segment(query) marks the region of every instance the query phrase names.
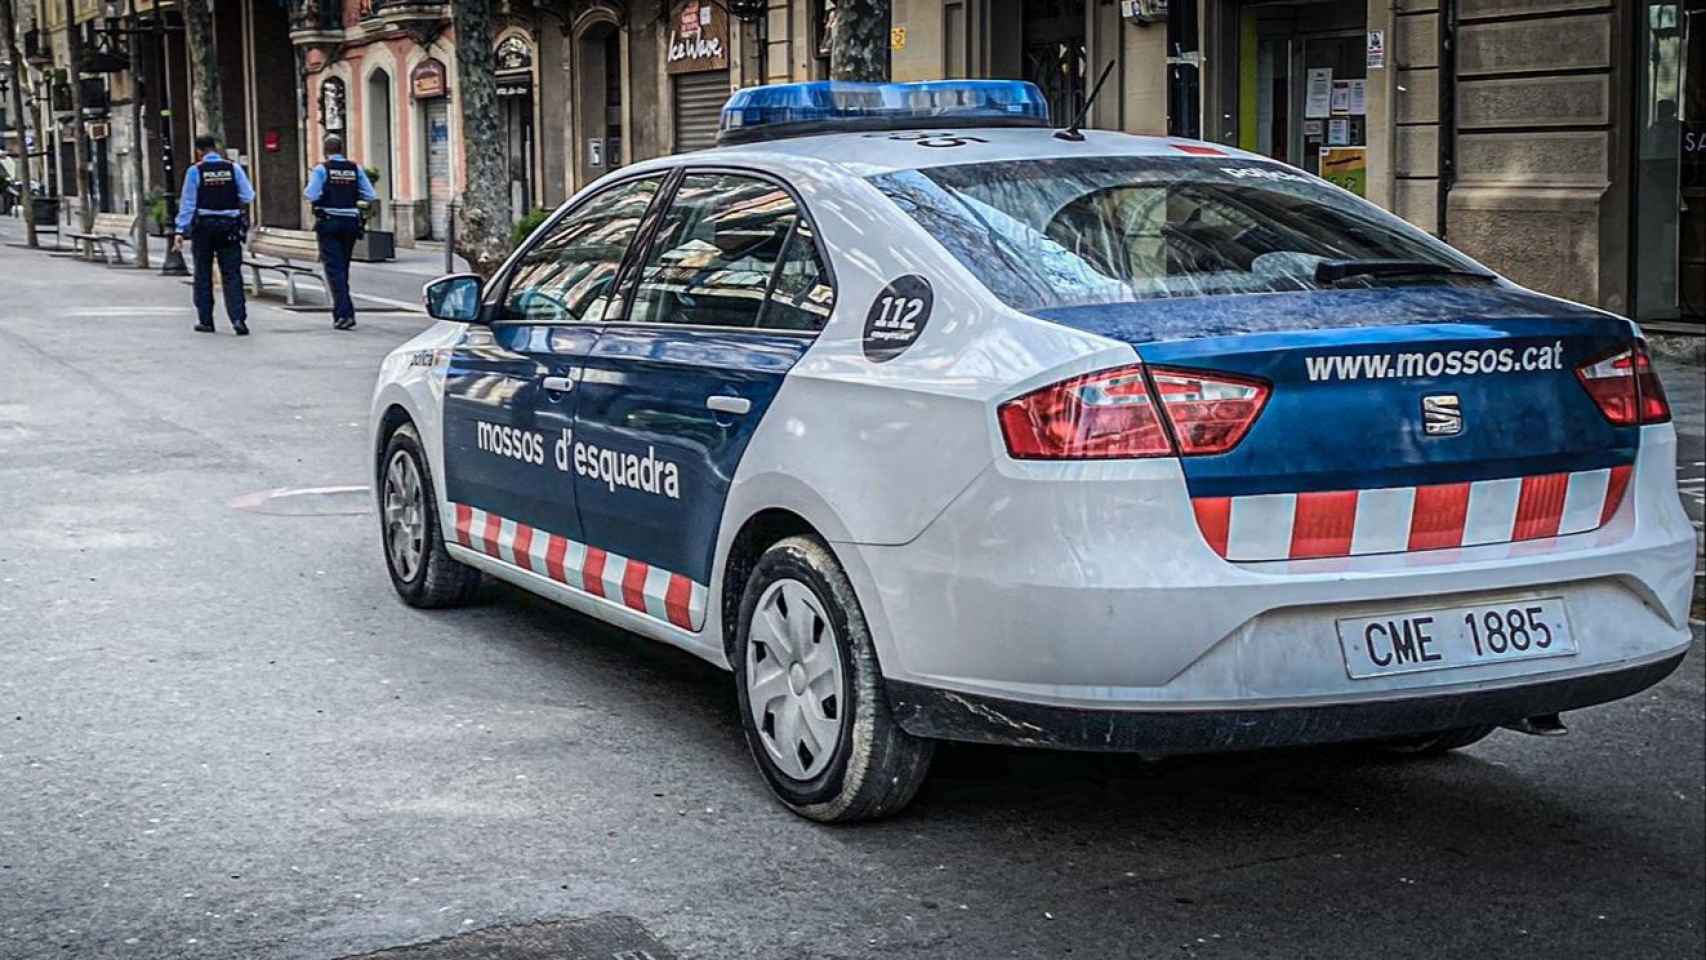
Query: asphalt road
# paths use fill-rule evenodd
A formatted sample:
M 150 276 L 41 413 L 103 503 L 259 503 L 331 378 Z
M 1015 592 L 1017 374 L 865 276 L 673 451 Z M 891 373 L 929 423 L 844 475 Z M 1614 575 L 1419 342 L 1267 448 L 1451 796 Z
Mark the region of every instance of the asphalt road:
M 1400 763 L 1345 749 L 1165 761 L 949 748 L 917 803 L 900 819 L 861 828 L 825 829 L 790 816 L 771 801 L 741 742 L 729 679 L 696 661 L 494 585 L 473 609 L 431 614 L 406 609 L 391 595 L 366 494 L 365 410 L 378 357 L 423 325 L 415 316 L 369 316 L 353 334 L 332 333 L 321 317 L 256 306 L 253 338 L 195 335 L 181 284 L 0 248 L 0 677 L 0 958 L 336 958 L 481 930 L 431 956 L 610 957 L 590 947 L 523 948 L 612 928 L 659 959 L 1187 957 L 1700 957 L 1706 898 L 1706 693 L 1699 650 L 1665 683 L 1631 700 L 1570 716 L 1571 736 L 1544 740 L 1505 732 L 1446 760 Z

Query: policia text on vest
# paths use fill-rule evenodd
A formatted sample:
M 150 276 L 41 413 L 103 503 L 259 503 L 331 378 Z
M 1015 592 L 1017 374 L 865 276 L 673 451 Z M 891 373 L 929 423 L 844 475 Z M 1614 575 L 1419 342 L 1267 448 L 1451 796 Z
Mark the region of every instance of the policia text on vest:
M 224 159 L 216 152 L 217 142 L 204 135 L 195 140 L 197 161 L 186 173 L 176 224 L 178 246 L 187 238 L 192 247 L 194 267 L 194 301 L 198 315 L 197 332 L 213 332 L 212 270 L 217 261 L 228 318 L 236 335 L 247 336 L 245 293 L 241 276 L 242 244 L 248 228 L 246 209 L 256 196 L 244 168 Z
M 313 169 L 304 195 L 313 205 L 320 254 L 332 302 L 333 325 L 335 329 L 347 330 L 356 327 L 355 311 L 349 290 L 349 270 L 355 244 L 363 233 L 365 212 L 364 207 L 378 198 L 364 170 L 344 156 L 341 138 L 331 135 L 323 143 L 326 160 Z

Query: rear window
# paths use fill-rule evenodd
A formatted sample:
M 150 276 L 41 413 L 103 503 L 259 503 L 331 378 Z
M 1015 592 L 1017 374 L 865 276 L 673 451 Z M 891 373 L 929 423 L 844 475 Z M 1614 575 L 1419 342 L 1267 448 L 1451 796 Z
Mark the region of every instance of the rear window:
M 1449 270 L 1480 271 L 1475 264 L 1411 225 L 1342 190 L 1283 165 L 1235 159 L 1100 157 L 993 162 L 901 171 L 869 179 L 1006 303 L 1022 310 L 1179 297 L 1320 289 L 1316 266 L 1327 260 L 1393 260 L 1429 262 Z M 1348 277 L 1335 286 L 1417 283 L 1484 284 L 1487 280 L 1433 274 Z

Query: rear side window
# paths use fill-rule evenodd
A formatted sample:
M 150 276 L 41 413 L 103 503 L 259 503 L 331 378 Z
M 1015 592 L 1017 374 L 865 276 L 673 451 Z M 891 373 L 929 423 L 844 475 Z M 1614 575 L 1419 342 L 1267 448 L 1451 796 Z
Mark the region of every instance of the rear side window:
M 503 321 L 546 324 L 602 321 L 610 303 L 618 270 L 662 181 L 661 175 L 615 185 L 589 199 L 549 229 L 549 234 L 523 254 L 512 274 L 503 302 Z
M 739 174 L 693 173 L 684 177 L 665 215 L 641 271 L 629 318 L 633 322 L 715 327 L 815 331 L 822 328 L 834 299 L 808 222 L 786 190 L 769 180 Z
M 1453 271 L 1479 271 L 1472 261 L 1385 211 L 1284 165 L 1227 158 L 1094 157 L 1013 161 L 903 171 L 871 178 L 871 182 L 937 240 L 1004 302 L 1023 310 L 1171 297 L 1320 289 L 1315 268 L 1324 261 L 1417 261 Z M 1437 274 L 1358 277 L 1352 283 L 1486 283 L 1478 279 Z

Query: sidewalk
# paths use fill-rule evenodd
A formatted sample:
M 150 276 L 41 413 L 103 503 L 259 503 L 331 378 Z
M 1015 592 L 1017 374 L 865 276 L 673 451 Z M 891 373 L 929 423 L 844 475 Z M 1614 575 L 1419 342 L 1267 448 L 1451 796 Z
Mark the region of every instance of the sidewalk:
M 424 284 L 445 273 L 443 245 L 429 244 L 410 249 L 399 249 L 395 260 L 382 263 L 352 263 L 351 286 L 359 310 L 371 312 L 403 310 L 416 313 L 421 312 L 421 289 Z M 303 278 L 298 281 L 299 305 L 310 309 L 324 306 L 329 302 L 318 280 Z M 23 244 L 24 226 L 21 219 L 0 216 L 0 244 Z M 164 242 L 154 238 L 149 245 L 151 272 L 138 271 L 139 275 L 159 276 L 159 267 L 165 251 Z M 275 275 L 262 274 L 268 298 L 283 298 L 283 282 Z M 458 256 L 454 273 L 468 270 L 467 263 Z M 70 253 L 73 248 L 69 241 L 62 241 L 60 253 Z M 42 239 L 47 252 L 52 252 L 52 238 Z

